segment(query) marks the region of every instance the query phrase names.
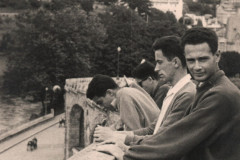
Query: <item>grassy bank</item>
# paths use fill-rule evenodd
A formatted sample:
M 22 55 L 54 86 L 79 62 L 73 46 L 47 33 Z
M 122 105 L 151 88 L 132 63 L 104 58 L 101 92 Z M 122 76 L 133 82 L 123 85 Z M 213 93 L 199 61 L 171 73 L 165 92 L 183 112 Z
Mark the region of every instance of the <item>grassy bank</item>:
M 4 95 L 1 95 L 0 98 L 0 125 L 1 131 L 0 129 L 0 134 L 9 130 L 13 128 L 14 127 L 21 125 L 29 121 L 29 119 L 32 113 L 34 113 L 39 114 L 41 110 L 42 107 L 40 102 L 31 103 L 18 97 L 12 97 Z

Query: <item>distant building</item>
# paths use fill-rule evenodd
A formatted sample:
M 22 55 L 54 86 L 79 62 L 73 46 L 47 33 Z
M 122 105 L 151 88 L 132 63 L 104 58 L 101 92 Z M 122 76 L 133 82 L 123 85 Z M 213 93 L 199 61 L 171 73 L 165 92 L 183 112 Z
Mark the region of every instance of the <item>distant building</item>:
M 189 29 L 190 28 L 193 26 L 196 26 L 201 25 L 206 28 L 213 29 L 215 31 L 216 31 L 221 28 L 223 27 L 218 23 L 218 22 L 217 18 L 212 17 L 212 15 L 208 14 L 207 14 L 203 16 L 199 16 L 194 14 L 190 14 L 189 13 L 185 14 L 183 18 L 184 18 L 184 21 L 186 21 L 186 19 L 190 19 L 191 20 L 191 24 L 187 24 Z
M 170 11 L 171 12 L 174 14 L 177 20 L 181 17 L 182 17 L 183 7 L 183 1 L 181 0 L 151 0 L 153 7 L 158 9 L 164 12 Z
M 222 24 L 222 28 L 216 31 L 217 34 L 219 38 L 219 50 L 222 52 L 231 51 L 235 51 L 240 53 L 240 6 L 240 0 L 221 0 L 221 2 L 216 8 L 216 16 L 220 24 L 221 23 Z
M 240 0 L 221 0 L 220 6 L 219 4 L 216 8 L 216 16 L 219 22 L 223 24 L 227 24 L 228 20 L 228 18 L 237 14 L 238 10 L 238 9 L 240 6 Z
M 219 38 L 219 49 L 221 52 L 230 51 L 235 51 L 240 53 L 240 11 L 238 14 L 233 16 L 229 17 L 227 23 L 225 31 L 224 29 L 218 31 L 217 34 Z

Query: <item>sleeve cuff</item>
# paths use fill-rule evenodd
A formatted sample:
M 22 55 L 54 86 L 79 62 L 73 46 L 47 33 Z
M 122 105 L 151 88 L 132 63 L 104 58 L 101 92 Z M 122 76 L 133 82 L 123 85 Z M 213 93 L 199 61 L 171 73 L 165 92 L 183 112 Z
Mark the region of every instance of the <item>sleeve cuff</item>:
M 131 142 L 133 142 L 134 136 L 135 135 L 127 135 L 125 139 L 124 144 L 129 145 L 130 145 Z

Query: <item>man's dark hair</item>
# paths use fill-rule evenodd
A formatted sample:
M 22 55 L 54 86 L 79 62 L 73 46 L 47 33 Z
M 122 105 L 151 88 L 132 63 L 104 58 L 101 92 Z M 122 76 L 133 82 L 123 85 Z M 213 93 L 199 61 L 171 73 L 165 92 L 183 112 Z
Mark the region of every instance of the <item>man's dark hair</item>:
M 150 63 L 152 62 L 146 61 L 145 62 L 140 64 L 135 68 L 133 69 L 132 74 L 133 77 L 136 78 L 143 80 L 149 77 L 152 77 L 153 79 L 157 79 L 157 74 L 154 70 L 155 68 L 154 64 Z
M 106 91 L 109 89 L 113 89 L 118 88 L 118 86 L 114 80 L 110 77 L 106 75 L 96 74 L 98 75 L 95 75 L 89 84 L 88 87 L 86 96 L 88 97 L 86 98 L 93 99 L 95 96 L 100 97 L 104 96 L 106 95 Z
M 184 48 L 186 44 L 193 44 L 191 45 L 200 44 L 206 42 L 209 46 L 211 50 L 211 51 L 214 55 L 217 51 L 218 49 L 218 38 L 215 32 L 209 29 L 202 27 L 195 27 L 186 31 L 184 35 L 182 36 L 181 41 L 182 39 L 181 44 L 183 48 Z
M 182 49 L 181 44 L 180 37 L 176 36 L 166 36 L 159 38 L 155 40 L 152 47 L 154 51 L 158 50 L 162 50 L 163 54 L 169 61 L 173 59 L 174 57 L 178 57 L 179 58 L 181 62 L 183 67 L 186 67 L 186 63 L 183 48 Z

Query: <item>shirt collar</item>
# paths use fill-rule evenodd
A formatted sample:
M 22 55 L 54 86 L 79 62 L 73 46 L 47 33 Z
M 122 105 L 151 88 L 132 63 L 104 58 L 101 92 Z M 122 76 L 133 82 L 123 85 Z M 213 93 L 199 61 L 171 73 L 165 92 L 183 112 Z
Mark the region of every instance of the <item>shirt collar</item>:
M 226 74 L 221 70 L 220 70 L 218 71 L 211 77 L 210 78 L 208 81 L 210 84 L 214 84 L 216 81 L 218 79 L 222 76 Z
M 115 108 L 117 108 L 117 104 L 116 99 L 115 97 L 111 103 L 111 105 Z
M 167 94 L 167 96 L 171 94 L 175 94 L 186 84 L 191 81 L 191 76 L 188 74 L 186 75 L 179 80 L 172 88 L 170 88 Z

